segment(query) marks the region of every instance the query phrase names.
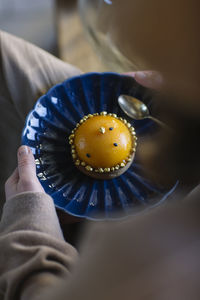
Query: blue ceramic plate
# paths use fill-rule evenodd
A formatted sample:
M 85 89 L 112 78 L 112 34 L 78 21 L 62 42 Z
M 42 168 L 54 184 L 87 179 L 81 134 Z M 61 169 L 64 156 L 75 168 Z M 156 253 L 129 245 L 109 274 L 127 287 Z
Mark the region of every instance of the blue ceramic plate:
M 156 183 L 150 183 L 144 176 L 144 166 L 140 162 L 138 158 L 137 151 L 133 164 L 124 174 L 117 178 L 105 181 L 93 179 L 81 173 L 74 165 L 72 161 L 68 137 L 71 131 L 84 115 L 105 111 L 115 113 L 119 116 L 124 117 L 132 123 L 136 130 L 138 141 L 146 135 L 150 135 L 154 133 L 156 129 L 156 125 L 150 120 L 134 121 L 129 119 L 122 111 L 117 103 L 117 99 L 120 94 L 125 94 L 134 96 L 142 100 L 149 108 L 150 112 L 155 109 L 151 99 L 151 92 L 137 83 L 130 77 L 113 73 L 89 73 L 69 79 L 60 84 L 54 86 L 43 96 L 38 100 L 34 108 L 28 115 L 22 137 L 22 143 L 31 147 L 36 159 L 37 174 L 46 192 L 52 196 L 56 207 L 61 209 L 72 215 L 93 219 L 123 217 L 131 213 L 135 213 L 151 206 L 156 205 L 165 200 L 176 188 L 177 183 L 169 190 L 157 186 Z

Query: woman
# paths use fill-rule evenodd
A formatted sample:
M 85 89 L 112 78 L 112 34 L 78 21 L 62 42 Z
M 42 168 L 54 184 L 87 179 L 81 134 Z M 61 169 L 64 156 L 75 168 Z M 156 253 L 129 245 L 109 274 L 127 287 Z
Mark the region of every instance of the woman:
M 199 299 L 199 252 L 200 248 L 199 237 L 200 232 L 199 205 L 199 190 L 198 186 L 185 200 L 180 195 L 175 203 L 162 206 L 142 215 L 120 222 L 109 224 L 99 224 L 88 233 L 81 251 L 81 258 L 77 260 L 76 251 L 68 244 L 64 242 L 55 213 L 51 199 L 43 193 L 34 172 L 33 157 L 28 149 L 20 148 L 18 156 L 18 169 L 8 181 L 6 187 L 8 201 L 5 207 L 1 225 L 1 235 L 0 244 L 3 254 L 0 264 L 0 290 L 2 294 L 2 299 L 53 299 L 150 299 Z M 146 62 L 147 67 L 160 71 L 165 81 L 162 92 L 165 96 L 172 95 L 177 106 L 181 97 L 183 101 L 182 112 L 193 120 L 199 112 L 199 104 L 198 100 L 199 92 L 196 69 L 200 60 L 193 45 L 198 42 L 195 35 L 196 29 L 195 18 L 198 6 L 197 1 L 174 0 L 171 7 L 168 2 L 153 0 L 134 0 L 134 9 L 125 6 L 126 0 L 118 7 L 119 1 L 116 1 L 116 13 L 120 12 L 120 16 L 127 15 L 130 11 L 132 20 L 137 24 L 141 24 L 140 35 L 136 34 L 138 27 L 126 26 L 126 17 L 116 37 L 117 42 L 126 34 L 123 30 L 131 29 L 129 43 L 124 42 L 124 49 L 127 55 L 133 55 L 131 48 Z M 185 28 L 177 25 L 185 24 L 189 21 L 186 33 L 181 35 L 181 39 L 176 41 L 176 29 L 181 32 Z M 190 62 L 185 64 L 185 69 L 182 68 L 190 46 L 192 55 Z M 162 42 L 159 38 L 161 28 L 164 35 Z M 171 38 L 174 43 L 169 44 L 170 38 L 168 31 L 172 34 Z M 134 42 L 136 47 L 128 47 Z M 45 205 L 48 200 L 48 213 Z M 73 272 L 69 275 L 72 266 L 74 266 Z M 191 93 L 195 96 L 189 101 Z M 170 150 L 172 158 L 174 152 Z M 169 52 L 170 59 L 166 58 Z

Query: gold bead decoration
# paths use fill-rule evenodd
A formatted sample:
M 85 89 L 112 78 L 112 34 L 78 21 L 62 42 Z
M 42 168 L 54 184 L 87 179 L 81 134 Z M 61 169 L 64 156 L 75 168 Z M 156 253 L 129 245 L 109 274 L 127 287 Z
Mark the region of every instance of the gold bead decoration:
M 129 123 L 127 123 L 127 127 L 130 128 L 131 128 L 131 124 Z
M 119 165 L 117 165 L 116 167 L 115 165 L 115 170 L 118 170 L 119 169 Z
M 108 112 L 104 111 L 99 114 L 104 116 L 108 114 L 106 113 Z
M 125 165 L 126 164 L 122 163 L 121 162 L 120 167 L 125 167 Z
M 75 149 L 72 149 L 71 152 L 73 154 L 76 152 Z
M 112 114 L 113 117 L 116 118 L 117 118 L 117 115 L 116 114 Z
M 76 153 L 72 154 L 73 159 L 74 159 L 78 156 L 75 154 Z
M 115 169 L 115 167 L 113 167 L 112 166 L 111 171 L 114 171 Z
M 80 160 L 76 160 L 75 165 L 78 166 L 80 165 Z
M 81 166 L 84 166 L 82 167 L 86 166 L 86 163 L 85 162 L 81 162 Z
M 73 140 L 70 140 L 69 143 L 71 146 L 73 144 Z
M 85 168 L 86 170 L 91 172 L 92 170 L 93 172 L 93 168 L 91 166 L 87 165 Z
M 103 168 L 99 168 L 99 172 L 101 173 L 105 173 L 104 172 Z

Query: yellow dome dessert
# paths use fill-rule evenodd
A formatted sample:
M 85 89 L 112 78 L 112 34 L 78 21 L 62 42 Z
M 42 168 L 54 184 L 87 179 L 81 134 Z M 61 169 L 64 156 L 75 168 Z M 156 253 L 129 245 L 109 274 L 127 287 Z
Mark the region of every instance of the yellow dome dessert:
M 77 167 L 83 172 L 92 177 L 103 179 L 113 178 L 120 175 L 126 171 L 131 164 L 135 153 L 136 143 L 136 138 L 134 128 L 124 118 L 119 118 L 114 114 L 108 114 L 105 112 L 98 114 L 85 116 L 77 125 L 70 136 L 69 139 L 72 149 L 72 156 Z

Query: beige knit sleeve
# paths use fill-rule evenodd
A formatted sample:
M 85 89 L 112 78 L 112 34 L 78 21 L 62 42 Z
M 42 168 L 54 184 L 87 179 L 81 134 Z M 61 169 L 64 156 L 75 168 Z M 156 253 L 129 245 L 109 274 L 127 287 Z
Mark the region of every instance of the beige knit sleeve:
M 0 260 L 0 299 L 10 300 L 13 299 L 35 299 L 50 287 L 53 287 L 69 277 L 71 269 L 77 259 L 77 252 L 72 246 L 65 242 L 61 231 L 53 202 L 51 198 L 47 194 L 27 192 L 19 195 L 7 201 L 4 207 L 2 219 L 0 225 L 0 247 L 1 251 Z M 33 288 L 36 284 L 37 289 Z

